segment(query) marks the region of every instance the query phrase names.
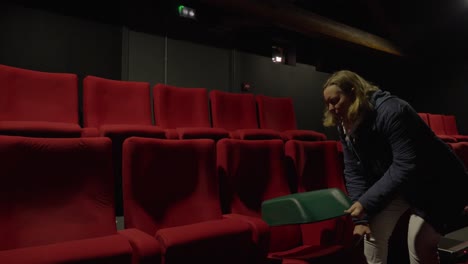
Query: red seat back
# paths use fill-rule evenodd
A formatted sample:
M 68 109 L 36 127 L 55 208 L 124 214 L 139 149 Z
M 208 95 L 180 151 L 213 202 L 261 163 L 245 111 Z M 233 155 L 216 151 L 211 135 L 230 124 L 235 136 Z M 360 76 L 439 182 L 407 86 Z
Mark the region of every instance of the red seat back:
M 458 142 L 454 143 L 449 143 L 455 153 L 460 159 L 464 164 L 466 169 L 468 169 L 468 142 Z
M 285 143 L 286 156 L 292 160 L 295 166 L 298 183 L 298 191 L 303 192 L 327 188 L 338 188 L 346 193 L 343 172 L 343 162 L 340 158 L 339 147 L 337 145 L 342 143 L 335 141 L 326 141 L 308 142 L 304 141 L 290 140 Z
M 290 194 L 290 190 L 285 170 L 284 149 L 283 140 L 246 140 L 222 139 L 217 143 L 218 166 L 220 181 L 225 184 L 221 187 L 223 198 L 224 208 L 228 208 L 229 212 L 261 218 L 261 205 L 263 201 L 276 197 Z M 270 251 L 280 251 L 293 248 L 302 244 L 299 225 L 292 225 L 290 226 L 279 226 L 271 228 L 270 247 Z
M 77 75 L 69 73 L 53 73 L 36 71 L 7 66 L 5 65 L 0 65 L 0 121 L 42 121 L 78 124 L 78 92 Z
M 255 98 L 253 94 L 240 94 L 227 92 L 216 90 L 212 90 L 209 94 L 211 105 L 211 111 L 213 127 L 222 128 L 232 131 L 238 129 L 255 129 L 259 128 L 258 124 Z
M 305 192 L 329 188 L 338 188 L 347 194 L 345 186 L 343 171 L 343 162 L 337 145 L 342 143 L 335 141 L 324 141 L 310 142 L 291 140 L 285 143 L 286 156 L 293 161 L 295 169 L 295 178 L 297 178 L 299 192 Z M 352 223 L 351 218 L 346 216 L 315 223 L 301 225 L 303 240 L 303 244 L 316 245 L 343 244 L 351 243 L 352 238 Z
M 443 115 L 439 114 L 428 114 L 429 122 L 431 128 L 437 136 L 438 135 L 447 135 L 444 124 L 444 120 Z
M 126 228 L 136 227 L 153 236 L 161 228 L 183 225 L 222 218 L 216 175 L 216 167 L 215 144 L 213 140 L 207 139 L 179 140 L 170 140 L 133 137 L 126 139 L 123 146 L 123 175 L 124 219 Z
M 207 88 L 193 88 L 177 87 L 161 84 L 156 84 L 153 89 L 155 121 L 157 125 L 163 128 L 192 127 L 210 127 L 208 96 Z
M 126 124 L 133 125 L 152 125 L 151 103 L 150 94 L 150 84 L 146 82 L 138 82 L 114 80 L 93 76 L 86 76 L 83 81 L 83 117 L 84 127 L 99 127 L 102 125 Z
M 273 97 L 261 95 L 257 95 L 256 100 L 258 108 L 259 122 L 260 128 L 272 129 L 278 131 L 295 130 L 297 129 L 296 118 L 294 110 L 293 102 L 292 98 L 286 97 Z
M 0 209 L 3 214 L 0 218 L 0 231 L 1 235 L 0 250 L 49 244 L 72 240 L 83 239 L 108 235 L 116 233 L 111 152 L 111 141 L 106 138 L 76 138 L 58 139 L 34 138 L 7 136 L 0 136 L 0 159 L 2 163 L 0 170 L 1 181 L 0 188 Z
M 456 122 L 456 117 L 453 115 L 444 115 L 443 118 L 445 130 L 448 135 L 459 135 L 459 134 Z
M 427 113 L 418 113 L 418 114 L 422 119 L 428 126 L 430 125 L 429 120 L 429 116 L 428 118 L 429 114 Z

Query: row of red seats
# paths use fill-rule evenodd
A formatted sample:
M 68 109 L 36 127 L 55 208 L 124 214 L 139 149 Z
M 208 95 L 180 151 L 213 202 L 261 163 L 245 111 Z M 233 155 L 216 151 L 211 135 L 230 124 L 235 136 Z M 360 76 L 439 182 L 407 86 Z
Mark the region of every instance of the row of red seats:
M 82 102 L 83 124 L 79 125 L 78 79 L 76 74 L 66 73 L 51 73 L 28 70 L 4 65 L 0 66 L 0 134 L 46 137 L 72 137 L 117 134 L 163 137 L 171 139 L 209 138 L 218 139 L 227 137 L 245 139 L 277 139 L 326 140 L 325 134 L 314 131 L 297 129 L 292 98 L 278 98 L 260 95 L 232 93 L 214 90 L 209 93 L 206 88 L 187 88 L 158 84 L 153 87 L 153 99 L 150 95 L 150 84 L 146 82 L 138 82 L 113 80 L 87 75 L 83 80 Z
M 464 142 L 468 141 L 468 135 L 461 135 L 458 130 L 456 119 L 455 115 L 448 115 L 428 113 L 418 113 L 419 115 L 433 131 L 436 135 L 444 141 L 450 143 L 462 141 Z
M 0 136 L 0 152 L 2 183 L 0 187 L 0 207 L 4 215 L 0 218 L 1 239 L 0 246 L 0 263 L 184 263 L 200 261 L 210 263 L 262 263 L 276 259 L 284 263 L 307 263 L 311 260 L 327 263 L 352 263 L 350 256 L 356 253 L 352 248 L 352 224 L 347 216 L 317 223 L 270 227 L 261 219 L 261 205 L 264 200 L 287 194 L 334 187 L 345 190 L 342 172 L 342 163 L 336 141 L 307 142 L 303 141 L 222 139 L 217 142 L 209 139 L 173 140 L 136 137 L 127 138 L 123 144 L 123 185 L 125 230 L 117 231 L 115 223 L 112 166 L 112 143 L 107 137 L 80 138 L 40 138 Z
M 313 131 L 297 130 L 292 98 L 277 98 L 258 95 L 230 93 L 214 90 L 209 93 L 206 88 L 184 88 L 158 84 L 153 87 L 151 96 L 151 88 L 149 82 L 139 82 L 112 80 L 89 75 L 83 79 L 82 101 L 83 123 L 80 127 L 78 120 L 78 79 L 76 74 L 64 73 L 51 73 L 28 70 L 4 65 L 0 65 L 0 129 L 0 134 L 8 135 L 55 138 L 59 137 L 102 136 L 111 138 L 113 147 L 113 159 L 116 200 L 116 215 L 123 215 L 121 187 L 121 174 L 122 144 L 125 139 L 132 136 L 137 136 L 153 138 L 182 139 L 208 138 L 216 140 L 223 138 L 258 139 L 275 139 L 326 140 L 325 134 Z

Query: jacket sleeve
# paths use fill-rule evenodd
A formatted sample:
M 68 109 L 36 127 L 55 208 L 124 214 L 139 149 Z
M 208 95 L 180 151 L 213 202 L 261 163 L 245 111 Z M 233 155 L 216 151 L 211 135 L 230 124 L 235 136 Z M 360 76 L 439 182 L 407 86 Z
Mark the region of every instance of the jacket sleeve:
M 382 110 L 382 115 L 377 122 L 377 126 L 390 145 L 393 157 L 392 163 L 382 177 L 365 192 L 359 199 L 368 214 L 372 215 L 376 213 L 383 207 L 385 202 L 405 183 L 414 172 L 416 167 L 416 144 L 413 136 L 415 121 L 413 117 L 412 108 L 406 104 L 391 103 Z
M 353 149 L 352 145 L 345 140 L 344 137 L 341 137 L 341 143 L 343 147 L 344 167 L 344 172 L 346 188 L 350 197 L 353 202 L 357 201 L 365 192 L 367 188 L 365 176 L 362 171 L 359 158 L 356 153 Z M 356 224 L 361 223 L 367 223 L 368 221 L 367 216 L 361 219 L 353 218 L 353 222 Z

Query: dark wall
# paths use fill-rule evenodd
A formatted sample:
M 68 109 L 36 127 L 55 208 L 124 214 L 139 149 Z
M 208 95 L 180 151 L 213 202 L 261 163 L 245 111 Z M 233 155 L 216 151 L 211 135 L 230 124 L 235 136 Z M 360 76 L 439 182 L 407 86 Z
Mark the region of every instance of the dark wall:
M 237 86 L 235 87 L 235 91 L 240 92 L 240 82 L 249 82 L 253 87 L 252 92 L 255 94 L 263 94 L 268 96 L 283 97 L 291 97 L 293 100 L 296 114 L 297 124 L 299 129 L 310 129 L 322 132 L 326 132 L 321 124 L 323 109 L 322 86 L 329 74 L 316 71 L 314 66 L 299 63 L 294 66 L 272 63 L 271 58 L 246 53 L 240 52 L 236 54 L 236 74 L 235 78 Z
M 457 120 L 458 129 L 461 134 L 468 134 L 468 60 L 466 61 L 446 61 L 439 64 L 433 63 L 419 66 L 419 69 L 423 69 L 423 71 L 413 71 L 413 78 L 417 83 L 414 85 L 418 91 L 416 97 L 421 98 L 417 100 L 417 106 L 422 112 L 426 112 L 455 115 Z
M 120 79 L 121 73 L 121 28 L 118 27 L 76 18 L 64 16 L 49 12 L 4 4 L 0 4 L 1 9 L 0 24 L 0 63 L 37 70 L 59 72 L 66 72 L 75 73 L 81 76 L 89 74 L 111 78 Z
M 123 57 L 122 61 L 127 63 L 123 63 L 122 68 L 123 70 L 122 79 L 136 81 L 141 81 L 150 82 L 151 86 L 157 83 L 164 83 L 165 75 L 165 63 L 164 59 L 165 55 L 165 42 L 164 38 L 125 29 L 123 36 Z
M 297 115 L 297 121 L 299 129 L 312 129 L 324 132 L 321 122 L 323 108 L 322 93 L 322 84 L 330 74 L 316 71 L 314 66 L 299 63 L 294 66 L 272 63 L 271 58 L 253 54 L 215 47 L 143 33 L 129 30 L 129 37 L 129 79 L 133 80 L 148 81 L 153 85 L 159 82 L 182 87 L 203 87 L 209 90 L 215 89 L 237 93 L 241 92 L 241 82 L 250 82 L 253 87 L 252 93 L 271 96 L 292 97 Z
M 82 78 L 87 75 L 94 75 L 114 79 L 121 79 L 122 28 L 118 27 L 76 18 L 61 15 L 44 11 L 9 5 L 2 3 L 0 7 L 0 63 L 7 65 L 39 71 L 75 73 L 79 78 L 79 99 L 81 103 L 81 86 Z M 79 115 L 80 123 L 83 117 L 80 103 Z
M 222 49 L 178 40 L 169 39 L 168 44 L 167 83 L 184 87 L 204 87 L 210 90 L 216 89 L 219 90 L 228 90 L 230 85 L 230 51 L 226 49 Z

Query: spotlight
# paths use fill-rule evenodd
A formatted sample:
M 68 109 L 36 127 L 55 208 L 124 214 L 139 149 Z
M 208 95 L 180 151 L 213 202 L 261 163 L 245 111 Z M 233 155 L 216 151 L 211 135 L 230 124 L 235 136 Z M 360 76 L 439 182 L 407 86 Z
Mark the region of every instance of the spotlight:
M 284 59 L 284 52 L 283 48 L 275 46 L 272 46 L 272 61 L 275 63 L 283 63 Z

